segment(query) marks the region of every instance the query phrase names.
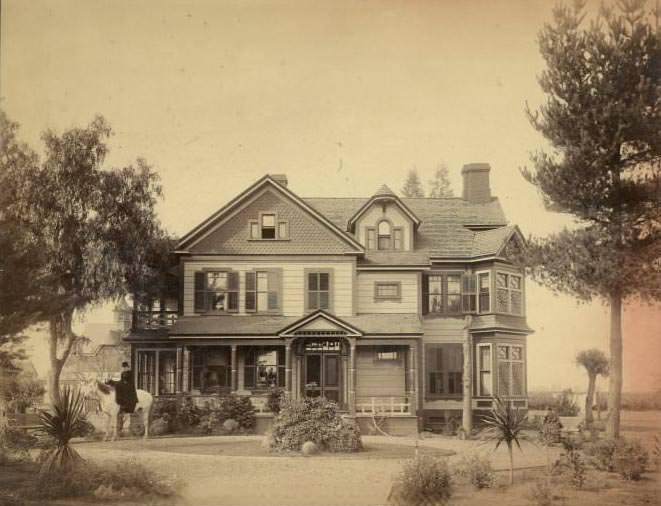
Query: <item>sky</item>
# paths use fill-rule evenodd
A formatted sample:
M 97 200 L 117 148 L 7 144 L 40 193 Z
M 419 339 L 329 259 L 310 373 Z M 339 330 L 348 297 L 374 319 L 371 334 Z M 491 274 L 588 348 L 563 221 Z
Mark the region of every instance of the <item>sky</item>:
M 2 1 L 0 47 L 0 104 L 21 127 L 21 138 L 39 150 L 41 131 L 84 125 L 100 112 L 114 128 L 107 166 L 121 167 L 144 157 L 160 174 L 165 196 L 157 208 L 162 222 L 172 234 L 184 234 L 265 173 L 287 173 L 291 190 L 304 197 L 371 195 L 382 182 L 399 191 L 407 171 L 414 167 L 426 181 L 441 162 L 447 164 L 455 193 L 461 195 L 461 165 L 472 162 L 490 162 L 492 193 L 499 197 L 509 221 L 518 224 L 525 234 L 546 235 L 572 223 L 568 217 L 544 211 L 538 192 L 519 175 L 533 151 L 549 148 L 543 137 L 532 128 L 525 113 L 527 103 L 534 111 L 544 99 L 536 78 L 545 66 L 537 48 L 537 32 L 550 18 L 554 1 L 534 0 L 267 2 L 155 1 Z M 568 296 L 553 296 L 547 289 L 528 282 L 528 322 L 536 331 L 529 339 L 528 389 L 584 388 L 584 373 L 573 364 L 576 353 L 584 348 L 608 349 L 608 309 L 598 301 L 581 305 Z M 625 309 L 625 391 L 661 388 L 661 375 L 649 357 L 661 355 L 661 310 L 634 303 Z M 38 336 L 30 342 L 38 368 L 45 367 L 45 342 Z M 108 321 L 110 312 L 102 310 L 87 314 L 89 322 Z

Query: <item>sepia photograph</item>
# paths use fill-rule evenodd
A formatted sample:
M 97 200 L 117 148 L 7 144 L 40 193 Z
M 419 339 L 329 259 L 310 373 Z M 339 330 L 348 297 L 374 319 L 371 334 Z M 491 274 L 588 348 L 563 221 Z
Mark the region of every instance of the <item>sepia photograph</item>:
M 661 0 L 0 0 L 0 506 L 486 506 L 661 506 Z

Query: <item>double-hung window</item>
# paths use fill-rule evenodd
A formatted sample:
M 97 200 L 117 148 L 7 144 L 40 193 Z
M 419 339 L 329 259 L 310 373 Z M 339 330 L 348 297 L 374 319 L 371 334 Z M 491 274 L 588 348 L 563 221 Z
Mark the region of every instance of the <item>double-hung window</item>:
M 377 239 L 377 245 L 379 250 L 388 250 L 392 248 L 392 229 L 391 224 L 387 221 L 383 220 L 378 223 L 377 230 L 378 234 Z
M 479 303 L 478 311 L 481 313 L 485 313 L 490 312 L 490 272 L 482 272 L 477 274 L 478 291 Z
M 477 352 L 478 394 L 480 396 L 491 396 L 493 391 L 492 378 L 492 357 L 491 344 L 486 343 L 477 345 Z
M 496 308 L 497 312 L 518 315 L 523 315 L 523 295 L 522 276 L 516 274 L 501 272 L 496 272 Z
M 432 397 L 447 396 L 460 396 L 463 392 L 463 353 L 462 344 L 427 344 L 425 350 L 426 358 L 427 394 Z
M 432 314 L 456 314 L 462 312 L 462 274 L 458 273 L 440 273 L 428 275 L 425 279 L 423 290 L 424 292 L 423 301 L 425 313 Z
M 267 271 L 254 271 L 245 273 L 246 286 L 245 293 L 245 306 L 246 312 L 261 312 L 276 313 L 280 311 L 280 271 L 273 270 Z
M 289 239 L 289 221 L 278 219 L 278 216 L 274 213 L 261 213 L 258 220 L 249 220 L 249 238 L 255 240 L 284 240 Z
M 196 312 L 237 312 L 239 307 L 238 303 L 239 299 L 239 280 L 238 273 L 233 271 L 224 270 L 222 271 L 201 271 L 195 273 L 195 285 L 194 306 Z
M 318 309 L 331 310 L 331 272 L 308 272 L 306 277 L 307 279 L 307 291 L 306 296 L 307 300 L 306 305 L 308 310 L 314 310 Z
M 502 397 L 516 397 L 525 395 L 524 376 L 524 364 L 523 347 L 519 345 L 497 344 L 497 350 L 498 372 L 498 394 Z

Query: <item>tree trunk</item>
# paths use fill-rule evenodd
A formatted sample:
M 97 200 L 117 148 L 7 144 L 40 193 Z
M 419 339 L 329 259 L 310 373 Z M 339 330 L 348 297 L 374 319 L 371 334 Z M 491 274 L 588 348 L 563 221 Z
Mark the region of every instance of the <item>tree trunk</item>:
M 622 298 L 620 293 L 613 293 L 610 298 L 610 314 L 611 318 L 610 327 L 610 359 L 608 405 L 609 411 L 609 415 L 607 423 L 607 435 L 611 438 L 619 438 L 620 434 L 620 415 L 622 384 L 622 356 L 623 352 L 622 333 Z
M 512 444 L 508 445 L 509 459 L 510 466 L 509 473 L 509 484 L 512 485 L 514 481 L 514 477 L 513 470 L 514 472 L 513 457 L 513 449 Z
M 472 427 L 472 380 L 473 376 L 472 359 L 472 337 L 469 330 L 471 322 L 471 315 L 466 315 L 466 326 L 464 332 L 463 355 L 463 411 L 462 415 L 463 428 L 466 438 L 471 437 Z
M 76 337 L 72 330 L 72 323 L 73 311 L 69 310 L 66 312 L 53 317 L 49 323 L 49 348 L 50 370 L 48 375 L 47 384 L 49 396 L 52 404 L 58 403 L 60 397 L 60 388 L 59 383 L 62 370 L 76 340 Z M 63 349 L 62 356 L 58 358 L 58 343 L 63 343 Z
M 594 396 L 596 380 L 596 375 L 588 372 L 589 379 L 588 388 L 586 396 L 585 405 L 585 420 L 586 428 L 588 428 L 592 425 L 593 421 L 593 416 L 592 409 L 594 401 Z

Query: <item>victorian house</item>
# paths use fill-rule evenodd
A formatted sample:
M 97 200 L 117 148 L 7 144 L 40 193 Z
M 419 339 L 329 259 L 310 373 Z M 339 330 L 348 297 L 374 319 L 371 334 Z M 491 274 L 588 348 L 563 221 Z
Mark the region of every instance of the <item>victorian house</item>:
M 128 336 L 137 386 L 160 396 L 186 395 L 199 400 L 229 392 L 250 396 L 259 412 L 261 429 L 270 421 L 263 401 L 269 390 L 279 386 L 295 398 L 325 396 L 365 425 L 376 413 L 392 433 L 410 433 L 423 426 L 436 426 L 453 419 L 470 418 L 491 407 L 494 395 L 526 408 L 526 336 L 532 332 L 526 323 L 525 283 L 522 274 L 508 261 L 507 252 L 523 243 L 517 226 L 508 225 L 498 200 L 491 195 L 488 163 L 464 165 L 462 198 L 400 198 L 385 185 L 366 198 L 303 198 L 290 189 L 285 175 L 265 175 L 180 239 L 177 247 L 179 288 L 178 300 L 163 301 L 158 311 L 136 312 L 133 328 Z

